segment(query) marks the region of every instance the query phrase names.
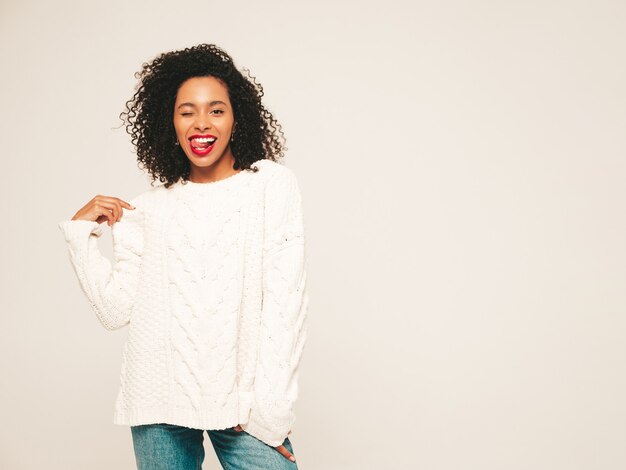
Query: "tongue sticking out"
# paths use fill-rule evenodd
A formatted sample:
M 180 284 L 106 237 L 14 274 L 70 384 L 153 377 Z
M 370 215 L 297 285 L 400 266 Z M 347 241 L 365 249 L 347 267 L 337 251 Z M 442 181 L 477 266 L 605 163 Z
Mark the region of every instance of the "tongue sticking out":
M 193 146 L 200 149 L 205 149 L 209 147 L 212 143 L 213 142 L 198 142 L 197 140 L 193 140 L 192 143 Z

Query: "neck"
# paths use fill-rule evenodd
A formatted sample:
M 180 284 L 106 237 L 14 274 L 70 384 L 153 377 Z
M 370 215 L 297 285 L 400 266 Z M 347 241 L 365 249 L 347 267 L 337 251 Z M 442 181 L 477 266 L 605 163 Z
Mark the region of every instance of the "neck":
M 200 167 L 192 164 L 189 180 L 195 183 L 208 183 L 218 181 L 229 177 L 241 171 L 233 168 L 235 160 L 231 153 L 230 155 L 224 155 L 210 166 Z

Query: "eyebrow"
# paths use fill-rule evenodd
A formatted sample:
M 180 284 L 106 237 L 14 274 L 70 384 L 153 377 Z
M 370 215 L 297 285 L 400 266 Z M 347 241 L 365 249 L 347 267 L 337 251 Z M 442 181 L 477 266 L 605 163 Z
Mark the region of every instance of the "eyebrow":
M 222 101 L 218 100 L 214 100 L 209 103 L 209 106 L 213 106 L 219 104 L 227 105 L 226 104 L 226 103 Z M 195 105 L 194 103 L 186 102 L 185 103 L 181 103 L 177 108 L 178 109 L 184 106 L 188 106 L 195 107 Z

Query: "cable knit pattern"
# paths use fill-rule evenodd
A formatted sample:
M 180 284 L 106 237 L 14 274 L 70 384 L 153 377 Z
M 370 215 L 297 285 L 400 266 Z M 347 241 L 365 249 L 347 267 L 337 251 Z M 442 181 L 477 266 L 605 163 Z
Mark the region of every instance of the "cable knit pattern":
M 70 259 L 81 287 L 101 324 L 110 331 L 129 325 L 120 376 L 120 388 L 115 405 L 114 424 L 126 425 L 169 423 L 200 429 L 224 429 L 240 424 L 245 431 L 271 446 L 282 445 L 295 420 L 294 406 L 298 395 L 298 370 L 306 338 L 307 306 L 305 244 L 301 194 L 295 174 L 286 166 L 270 160 L 259 160 L 257 174 L 245 170 L 213 183 L 177 182 L 169 188 L 159 185 L 128 201 L 137 209 L 124 211 L 123 218 L 112 226 L 114 260 L 113 264 L 97 249 L 103 226 L 93 221 L 65 220 L 58 223 L 69 248 Z

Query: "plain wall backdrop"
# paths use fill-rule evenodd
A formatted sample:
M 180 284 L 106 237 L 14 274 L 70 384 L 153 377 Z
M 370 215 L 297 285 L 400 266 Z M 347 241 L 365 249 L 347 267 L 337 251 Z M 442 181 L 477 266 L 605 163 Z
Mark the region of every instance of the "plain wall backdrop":
M 302 364 L 296 424 L 291 438 L 301 470 L 423 469 L 428 470 L 616 470 L 626 468 L 626 265 L 624 204 L 626 195 L 626 3 L 619 1 L 286 1 L 90 2 L 0 1 L 2 186 L 2 276 L 0 469 L 133 469 L 135 464 L 129 428 L 111 424 L 126 329 L 110 332 L 101 327 L 79 287 L 57 222 L 69 218 L 97 193 L 129 198 L 149 188 L 149 178 L 137 166 L 133 149 L 118 117 L 137 85 L 133 74 L 159 53 L 206 42 L 223 47 L 264 86 L 264 102 L 284 127 L 288 149 L 284 163 L 296 172 L 302 189 L 309 261 L 310 329 Z M 220 468 L 205 433 L 206 469 Z M 110 229 L 106 226 L 100 250 L 112 256 Z

